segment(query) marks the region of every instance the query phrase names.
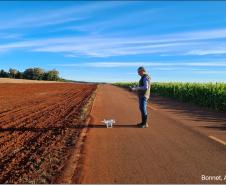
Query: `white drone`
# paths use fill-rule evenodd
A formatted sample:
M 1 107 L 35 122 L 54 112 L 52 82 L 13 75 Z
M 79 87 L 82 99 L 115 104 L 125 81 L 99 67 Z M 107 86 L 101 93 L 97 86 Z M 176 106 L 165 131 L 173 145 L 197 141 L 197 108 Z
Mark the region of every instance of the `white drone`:
M 105 119 L 101 122 L 105 123 L 107 128 L 112 128 L 113 127 L 113 123 L 115 123 L 115 120 L 113 119 L 105 120 Z

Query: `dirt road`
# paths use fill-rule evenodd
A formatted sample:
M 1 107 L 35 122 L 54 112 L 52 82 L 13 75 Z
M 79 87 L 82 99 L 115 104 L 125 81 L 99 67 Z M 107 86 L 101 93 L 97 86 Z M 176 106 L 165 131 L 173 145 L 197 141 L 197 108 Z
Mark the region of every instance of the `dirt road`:
M 150 115 L 149 119 L 150 127 L 143 129 L 135 127 L 136 123 L 140 121 L 140 114 L 138 110 L 137 97 L 133 94 L 121 88 L 109 85 L 100 85 L 97 91 L 97 95 L 93 105 L 91 125 L 88 131 L 83 152 L 82 166 L 83 166 L 79 183 L 226 183 L 223 179 L 226 174 L 226 146 L 221 142 L 225 135 L 225 128 L 226 116 L 221 114 L 213 115 L 207 113 L 207 112 L 179 105 L 156 97 L 152 99 L 148 109 Z M 104 118 L 109 119 L 111 118 L 116 119 L 116 123 L 112 129 L 107 129 L 101 122 Z M 222 180 L 206 181 L 201 180 L 201 175 L 212 176 L 222 176 Z M 217 141 L 209 137 L 210 132 L 216 138 L 221 138 L 221 140 Z M 213 125 L 217 127 L 210 127 Z

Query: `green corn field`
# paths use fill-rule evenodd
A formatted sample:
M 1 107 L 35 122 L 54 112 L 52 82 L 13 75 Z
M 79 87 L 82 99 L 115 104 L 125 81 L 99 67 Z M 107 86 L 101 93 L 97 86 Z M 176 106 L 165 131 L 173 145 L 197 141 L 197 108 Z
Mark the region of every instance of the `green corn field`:
M 156 82 L 151 84 L 151 93 L 162 96 L 172 98 L 178 100 L 182 102 L 189 102 L 197 105 L 214 109 L 218 111 L 226 111 L 226 84 L 224 83 L 183 83 L 179 82 L 161 83 Z M 135 82 L 126 82 L 114 83 L 114 85 L 115 85 L 127 88 L 127 87 L 137 85 L 137 83 Z

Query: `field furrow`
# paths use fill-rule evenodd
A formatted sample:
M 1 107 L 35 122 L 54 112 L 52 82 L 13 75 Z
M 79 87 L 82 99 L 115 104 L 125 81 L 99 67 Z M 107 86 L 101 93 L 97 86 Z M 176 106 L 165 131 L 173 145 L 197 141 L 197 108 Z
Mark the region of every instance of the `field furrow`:
M 83 107 L 91 96 L 92 92 L 96 89 L 96 85 L 72 84 L 68 84 L 49 84 L 48 86 L 45 84 L 22 84 L 23 88 L 21 88 L 21 84 L 9 84 L 6 87 L 4 83 L 1 89 L 0 95 L 5 101 L 7 109 L 7 111 L 1 103 L 0 112 L 0 183 L 9 183 L 42 182 L 46 183 L 51 182 L 51 180 L 57 172 L 62 167 L 64 159 L 65 161 L 69 154 L 67 148 L 72 146 L 76 143 L 76 139 L 80 133 L 80 129 L 79 125 L 82 125 L 81 113 Z M 18 88 L 17 93 L 13 95 L 11 94 L 12 90 Z M 8 102 L 12 102 L 10 107 Z

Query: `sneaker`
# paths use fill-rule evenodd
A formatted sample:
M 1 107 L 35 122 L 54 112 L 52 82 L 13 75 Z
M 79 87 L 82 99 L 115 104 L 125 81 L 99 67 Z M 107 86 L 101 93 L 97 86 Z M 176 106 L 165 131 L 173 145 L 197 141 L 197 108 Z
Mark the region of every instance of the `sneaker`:
M 138 123 L 137 125 L 138 127 L 142 125 L 144 123 L 140 122 L 142 123 Z
M 149 125 L 147 124 L 143 124 L 138 126 L 140 128 L 148 128 Z

